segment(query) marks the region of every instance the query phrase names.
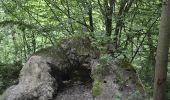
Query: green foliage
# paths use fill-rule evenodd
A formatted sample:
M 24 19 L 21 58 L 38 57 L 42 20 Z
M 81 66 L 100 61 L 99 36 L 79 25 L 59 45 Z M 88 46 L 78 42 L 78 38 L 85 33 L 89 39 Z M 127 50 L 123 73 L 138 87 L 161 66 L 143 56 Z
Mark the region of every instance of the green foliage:
M 100 95 L 102 90 L 101 89 L 101 82 L 99 80 L 95 80 L 93 83 L 92 93 L 93 97 L 95 97 L 99 95 Z
M 92 45 L 93 45 L 99 49 L 101 53 L 106 53 L 107 50 L 106 45 L 110 39 L 109 37 L 105 36 L 104 32 L 101 31 L 101 32 L 92 33 L 94 34 L 93 42 L 92 40 Z
M 151 94 L 153 86 L 152 85 L 153 81 L 155 50 L 156 52 L 157 40 L 157 36 L 159 31 L 158 26 L 159 26 L 161 2 L 160 0 L 118 0 L 115 2 L 112 21 L 112 34 L 110 37 L 106 36 L 106 18 L 103 14 L 102 10 L 105 10 L 104 2 L 100 1 L 101 5 L 99 4 L 98 0 L 35 0 L 1 0 L 0 3 L 0 55 L 0 61 L 5 64 L 12 63 L 18 60 L 22 60 L 24 63 L 30 55 L 36 51 L 43 48 L 50 46 L 56 45 L 59 43 L 65 38 L 75 37 L 76 38 L 89 36 L 93 46 L 98 48 L 102 54 L 99 60 L 100 64 L 96 66 L 95 74 L 100 76 L 104 74 L 103 72 L 108 71 L 107 67 L 111 60 L 111 56 L 107 52 L 107 44 L 109 40 L 114 46 L 115 44 L 114 38 L 117 37 L 118 48 L 115 51 L 113 47 L 113 50 L 115 55 L 112 57 L 116 57 L 120 58 L 125 55 L 126 59 L 122 58 L 120 65 L 127 68 L 129 70 L 134 70 L 134 66 L 147 90 Z M 19 69 L 15 67 L 3 67 L 1 69 L 2 73 L 0 77 L 3 75 L 3 81 L 9 81 L 11 77 L 11 73 L 7 72 L 10 69 L 15 70 Z M 94 30 L 92 32 L 90 29 L 90 8 L 92 11 L 92 17 Z M 117 24 L 118 26 L 119 32 L 116 34 Z M 9 73 L 9 77 L 4 77 L 5 71 L 7 76 Z M 132 5 L 128 4 L 132 1 Z M 124 7 L 121 5 L 126 4 Z M 170 87 L 167 88 L 170 90 Z
M 99 62 L 104 66 L 109 65 L 112 61 L 113 59 L 111 55 L 107 54 L 105 54 L 101 55 L 101 57 L 99 58 Z
M 21 62 L 17 62 L 13 64 L 4 64 L 6 65 L 1 64 L 0 67 L 0 94 L 8 87 L 14 84 L 16 84 L 17 80 L 19 76 L 19 73 L 22 67 L 23 66 L 19 63 Z
M 148 60 L 150 59 L 143 59 L 145 60 L 140 60 L 139 64 L 140 63 L 139 65 L 141 65 L 141 68 L 137 68 L 137 72 L 139 73 L 139 78 L 141 79 L 145 89 L 148 95 L 152 95 L 153 93 L 153 88 L 154 74 L 153 75 L 154 71 L 154 65 L 152 65 L 150 61 Z

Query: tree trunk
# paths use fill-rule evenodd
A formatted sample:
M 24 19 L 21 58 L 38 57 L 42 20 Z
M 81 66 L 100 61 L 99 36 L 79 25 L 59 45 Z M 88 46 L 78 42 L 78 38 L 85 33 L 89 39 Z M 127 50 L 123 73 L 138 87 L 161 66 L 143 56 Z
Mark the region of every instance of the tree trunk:
M 170 40 L 170 27 L 169 29 L 170 23 L 170 0 L 163 0 L 163 5 L 161 17 L 161 22 L 160 24 L 159 37 L 157 50 L 156 61 L 155 72 L 154 89 L 154 100 L 166 100 L 166 91 L 165 93 L 166 86 L 167 70 L 168 59 L 168 55 Z
M 90 2 L 89 1 L 89 5 L 88 12 L 89 20 L 90 32 L 94 32 L 93 17 L 92 10 L 93 10 L 92 7 L 92 3 Z
M 115 48 L 114 46 L 115 50 L 120 46 L 120 41 L 122 28 L 124 25 L 123 19 L 125 16 L 127 12 L 128 14 L 128 12 L 132 5 L 134 1 L 135 0 L 122 0 L 121 2 L 119 11 L 116 19 L 116 23 L 114 35 L 114 42 Z
M 109 38 L 110 37 L 112 33 L 112 18 L 113 10 L 114 2 L 116 1 L 112 0 L 104 0 L 104 9 L 105 13 L 104 11 L 105 15 L 104 13 L 105 19 L 106 34 Z

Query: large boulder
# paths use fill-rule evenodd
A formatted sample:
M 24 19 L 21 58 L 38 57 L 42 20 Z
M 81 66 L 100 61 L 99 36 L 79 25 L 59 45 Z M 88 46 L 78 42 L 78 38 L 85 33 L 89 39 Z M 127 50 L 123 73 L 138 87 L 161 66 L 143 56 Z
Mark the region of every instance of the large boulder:
M 23 67 L 20 73 L 19 82 L 17 85 L 12 86 L 5 91 L 2 97 L 2 100 L 105 100 L 114 100 L 112 99 L 126 100 L 129 98 L 131 98 L 127 100 L 143 100 L 144 94 L 140 90 L 136 88 L 136 84 L 139 83 L 137 79 L 137 75 L 133 72 L 125 70 L 120 67 L 118 67 L 116 63 L 112 57 L 108 63 L 108 57 L 100 58 L 100 54 L 97 49 L 92 46 L 90 40 L 85 37 L 82 38 L 78 38 L 68 39 L 62 40 L 60 44 L 54 47 L 50 47 L 42 49 L 33 54 L 26 63 Z M 136 93 L 137 90 L 139 90 L 139 93 Z
M 61 91 L 59 91 L 57 97 L 54 99 L 52 100 L 147 100 L 144 92 L 141 86 L 137 85 L 138 81 L 137 75 L 132 71 L 129 71 L 121 68 L 114 59 L 111 60 L 114 60 L 110 62 L 109 66 L 106 66 L 111 70 L 107 70 L 107 74 L 105 74 L 103 78 L 100 81 L 100 87 L 97 87 L 101 89 L 100 94 L 95 96 L 93 94 L 94 83 L 87 82 L 86 84 L 76 84 L 70 87 L 65 88 Z M 91 64 L 92 65 L 90 66 L 94 68 L 91 70 L 95 70 L 99 63 L 98 60 L 92 60 Z
M 91 59 L 95 59 L 99 57 L 99 55 L 97 51 L 94 47 L 92 47 L 90 42 L 88 38 L 84 37 L 86 38 L 80 38 L 68 39 L 61 41 L 61 43 L 55 47 L 50 47 L 42 49 L 38 51 L 29 58 L 29 59 L 23 67 L 20 73 L 19 82 L 17 85 L 12 86 L 6 90 L 4 94 L 3 95 L 3 99 L 6 100 L 51 100 L 55 95 L 57 90 L 62 87 L 67 83 L 73 83 L 74 80 L 85 81 L 87 77 L 90 77 L 88 73 L 90 73 L 89 68 L 90 70 L 90 63 Z M 80 76 L 84 77 L 85 78 L 80 78 Z M 73 77 L 76 76 L 78 77 Z

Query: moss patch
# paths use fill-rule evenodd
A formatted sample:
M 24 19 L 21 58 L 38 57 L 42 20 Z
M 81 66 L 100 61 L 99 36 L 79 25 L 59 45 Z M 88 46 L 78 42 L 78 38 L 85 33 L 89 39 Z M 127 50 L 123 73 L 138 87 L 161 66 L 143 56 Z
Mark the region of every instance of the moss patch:
M 93 97 L 95 97 L 101 94 L 101 82 L 99 80 L 95 80 L 93 84 L 92 93 Z

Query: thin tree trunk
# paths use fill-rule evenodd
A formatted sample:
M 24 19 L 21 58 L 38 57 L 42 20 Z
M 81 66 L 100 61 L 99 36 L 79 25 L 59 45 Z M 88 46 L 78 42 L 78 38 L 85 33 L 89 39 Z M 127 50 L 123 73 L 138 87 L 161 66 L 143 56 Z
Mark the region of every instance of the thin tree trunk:
M 168 59 L 168 55 L 170 40 L 170 27 L 169 29 L 170 23 L 170 0 L 163 0 L 163 5 L 161 17 L 161 22 L 160 24 L 159 37 L 157 51 L 156 60 L 155 73 L 154 88 L 154 92 L 153 97 L 154 95 L 154 100 L 166 100 L 166 91 L 165 93 L 166 87 L 167 70 Z
M 106 34 L 109 38 L 110 37 L 112 33 L 112 18 L 113 10 L 113 6 L 115 1 L 113 0 L 104 0 L 104 9 L 105 13 L 104 11 L 105 15 L 104 13 L 105 19 Z
M 149 57 L 148 61 L 149 59 L 153 67 L 155 65 L 155 61 L 154 57 L 156 57 L 154 55 L 155 49 L 153 44 L 152 35 L 151 36 L 152 32 L 148 32 L 147 36 L 148 40 L 149 52 L 150 50 L 148 57 Z
M 117 17 L 115 29 L 114 36 L 115 37 L 114 40 L 115 49 L 117 49 L 119 47 L 120 43 L 121 34 L 122 28 L 124 25 L 123 19 L 125 16 L 127 12 L 128 14 L 128 12 L 132 5 L 134 1 L 135 0 L 122 0 L 122 3 L 121 3 L 119 11 Z
M 89 21 L 90 31 L 93 32 L 94 32 L 93 20 L 92 9 L 92 5 L 90 1 L 90 4 L 88 5 L 90 5 L 88 13 L 89 17 Z
M 17 60 L 18 51 L 18 47 L 16 39 L 16 35 L 15 31 L 12 31 L 12 38 L 15 50 L 15 59 L 13 60 Z
M 33 53 L 37 52 L 36 51 L 36 39 L 35 34 L 36 33 L 32 32 L 32 43 Z

